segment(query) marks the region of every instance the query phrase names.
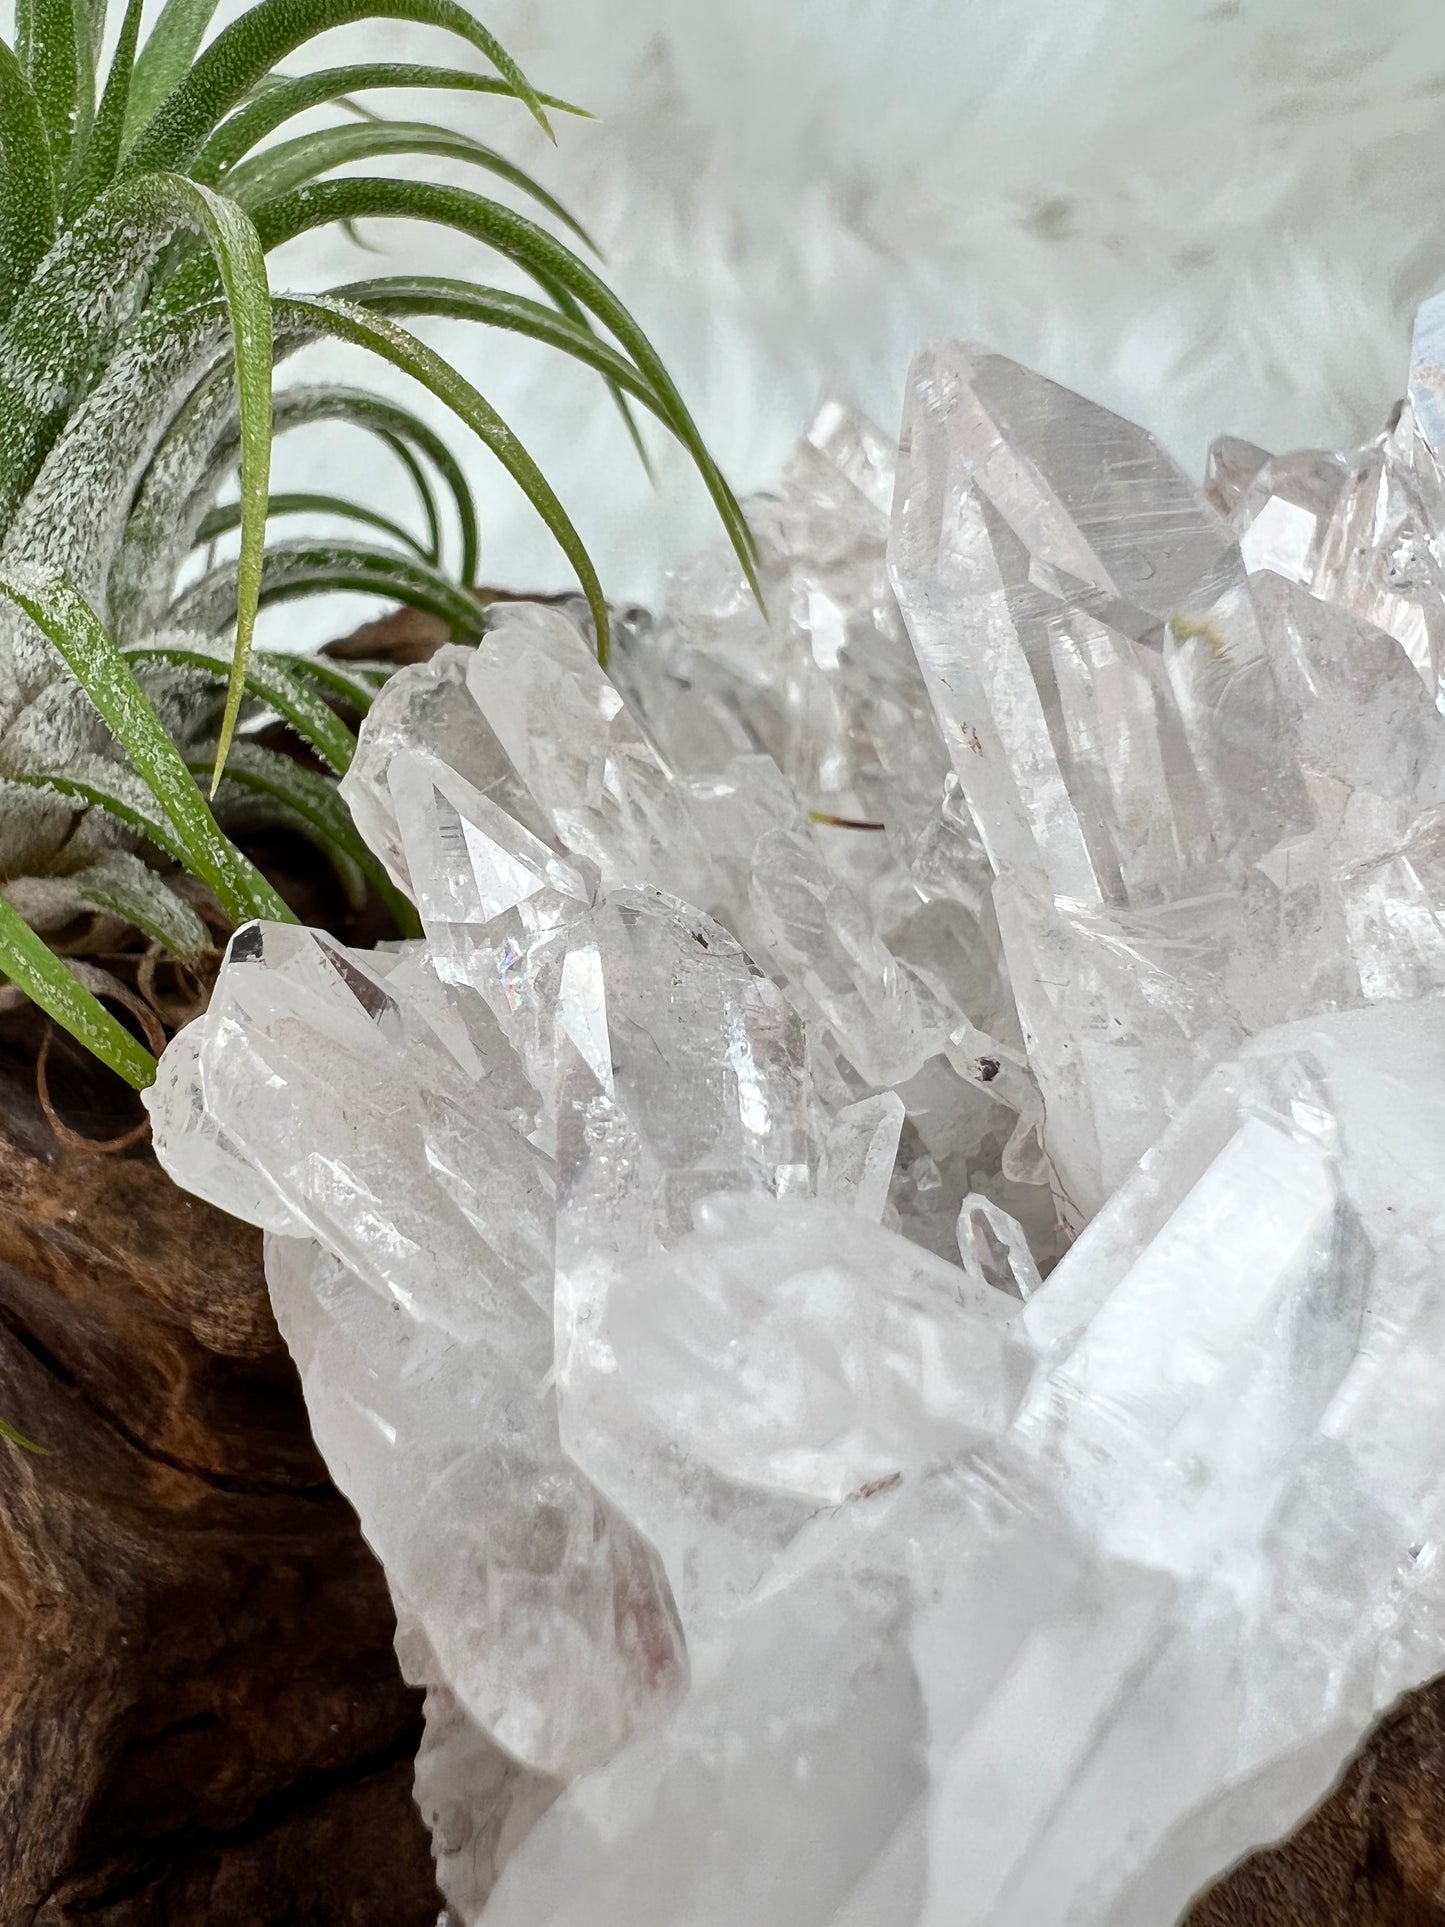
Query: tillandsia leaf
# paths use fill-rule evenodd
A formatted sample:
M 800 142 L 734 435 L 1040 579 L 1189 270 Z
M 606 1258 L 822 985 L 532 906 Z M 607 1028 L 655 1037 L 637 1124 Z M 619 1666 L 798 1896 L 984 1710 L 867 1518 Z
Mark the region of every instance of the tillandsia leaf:
M 292 758 L 257 744 L 238 742 L 228 765 L 226 787 L 269 798 L 283 805 L 320 850 L 342 853 L 357 873 L 375 888 L 393 915 L 402 936 L 419 936 L 422 930 L 413 905 L 392 884 L 385 869 L 358 834 L 348 808 L 331 780 L 302 766 Z
M 356 748 L 355 736 L 286 657 L 261 650 L 252 656 L 246 672 L 246 692 L 276 711 L 338 776 L 348 770 Z M 141 645 L 125 650 L 126 659 L 136 662 L 163 662 L 223 681 L 229 673 L 229 649 L 221 640 L 198 636 Z
M 129 315 L 134 279 L 180 226 L 199 227 L 218 258 L 218 278 L 227 303 L 240 385 L 242 413 L 253 466 L 251 488 L 256 500 L 249 537 L 253 552 L 263 538 L 269 444 L 271 329 L 263 260 L 245 214 L 214 193 L 176 175 L 152 175 L 115 184 L 102 195 L 41 264 L 0 333 L 0 528 L 9 524 L 95 367 L 111 352 L 119 328 Z
M 387 117 L 350 95 L 342 95 L 337 97 L 335 104 L 347 113 L 358 119 L 376 123 L 384 122 Z
M 739 505 L 708 450 L 665 367 L 641 327 L 596 273 L 565 245 L 517 211 L 463 189 L 423 182 L 364 177 L 313 183 L 255 209 L 256 226 L 268 250 L 300 234 L 343 219 L 406 218 L 454 228 L 490 246 L 531 274 L 547 292 L 562 287 L 607 329 L 630 356 L 660 402 L 672 433 L 687 449 L 704 480 L 755 596 L 761 602 L 755 543 Z M 198 264 L 196 299 L 205 296 L 204 267 Z
M 404 443 L 391 436 L 383 436 L 383 440 L 406 471 L 417 493 L 427 527 L 427 539 L 420 552 L 434 565 L 441 566 L 444 539 L 439 507 L 435 490 L 424 468 Z M 463 577 L 463 586 L 470 586 L 471 575 Z
M 391 673 L 385 666 L 377 665 L 367 675 L 361 665 L 344 665 L 326 656 L 300 656 L 294 659 L 294 669 L 303 679 L 316 685 L 327 700 L 363 716 L 369 711 L 380 683 Z
M 604 376 L 646 472 L 653 479 L 652 465 L 626 397 L 630 395 L 643 402 L 671 432 L 671 416 L 631 361 L 598 335 L 562 290 L 564 306 L 553 306 L 513 292 L 440 277 L 389 277 L 347 285 L 332 291 L 336 298 L 349 300 L 380 313 L 445 316 L 517 332 L 562 351 Z
M 349 243 L 358 250 L 378 255 L 385 252 L 380 246 L 369 241 L 355 223 L 344 222 L 340 224 L 341 231 Z
M 262 94 L 243 105 L 217 128 L 200 152 L 191 171 L 194 178 L 213 183 L 285 122 L 322 105 L 370 90 L 446 89 L 517 98 L 516 90 L 506 80 L 442 66 L 405 63 L 362 63 L 300 76 L 280 78 Z M 584 108 L 541 91 L 536 96 L 545 108 L 585 119 L 593 118 Z
M 217 0 L 166 0 L 136 64 L 124 121 L 123 142 L 127 148 L 190 69 L 216 9 Z
M 387 156 L 425 156 L 462 162 L 490 172 L 533 199 L 595 254 L 597 249 L 589 234 L 561 203 L 524 170 L 492 148 L 462 133 L 429 122 L 373 121 L 318 130 L 270 148 L 232 168 L 223 181 L 226 194 L 250 210 L 343 166 Z
M 271 449 L 272 319 L 271 300 L 262 244 L 247 215 L 228 200 L 194 184 L 188 184 L 199 198 L 200 221 L 209 241 L 226 294 L 233 336 L 240 425 L 240 553 L 235 569 L 235 649 L 216 754 L 212 788 L 218 784 L 239 718 L 263 580 Z
M 65 964 L 30 927 L 0 891 L 0 972 L 90 1051 L 136 1089 L 146 1089 L 154 1080 L 157 1068 L 155 1059 L 87 988 L 81 985 Z
M 191 548 L 197 525 L 214 503 L 223 480 L 237 469 L 241 448 L 233 357 L 227 356 L 228 328 L 220 300 L 169 318 L 163 328 L 152 317 L 135 333 L 138 338 L 116 355 L 93 392 L 98 401 L 121 379 L 116 408 L 127 413 L 126 445 L 141 441 L 141 457 L 116 477 L 117 514 L 109 518 L 96 560 L 100 571 L 95 594 L 104 593 L 115 637 L 124 644 L 145 635 L 161 618 Z M 89 396 L 58 442 L 32 495 L 37 495 L 62 460 L 76 455 L 96 467 L 106 463 L 103 418 L 87 433 L 82 426 L 94 403 Z M 273 365 L 278 366 L 310 338 L 273 330 Z M 146 371 L 169 359 L 178 376 L 161 397 Z M 285 390 L 272 400 L 273 440 L 287 401 Z M 127 410 L 126 396 L 143 386 L 139 415 Z M 125 381 L 125 363 L 138 356 L 137 379 Z M 196 344 L 196 352 L 183 353 L 186 336 Z
M 234 362 L 224 302 L 220 299 L 177 319 L 164 335 L 137 341 L 135 331 L 113 352 L 57 435 L 37 475 L 10 520 L 0 555 L 63 575 L 97 608 L 106 608 L 118 641 L 121 631 L 108 595 L 107 579 L 128 538 L 127 526 L 138 486 L 186 399 Z M 16 665 L 23 658 L 20 693 L 28 695 L 53 673 L 53 653 L 34 629 L 9 610 L 9 622 L 0 627 L 0 696 L 16 681 Z
M 290 492 L 271 494 L 268 503 L 268 519 L 299 514 L 323 515 L 358 522 L 390 536 L 424 560 L 430 561 L 424 543 L 402 525 L 366 506 L 323 493 Z M 196 533 L 196 543 L 209 543 L 237 528 L 241 520 L 242 506 L 240 502 L 229 502 L 212 509 L 203 519 Z
M 639 401 L 670 429 L 669 413 L 636 366 L 613 345 L 554 306 L 513 291 L 447 277 L 389 276 L 347 284 L 331 291 L 331 296 L 383 315 L 430 316 L 468 321 L 520 334 L 562 352 L 592 368 Z
M 497 40 L 454 0 L 261 0 L 215 39 L 166 99 L 129 151 L 124 168 L 133 173 L 189 167 L 221 120 L 292 51 L 330 29 L 369 19 L 398 19 L 441 28 L 460 37 L 482 55 L 525 104 L 550 138 L 551 128 L 544 108 L 531 84 Z
M 387 319 L 327 297 L 286 296 L 277 300 L 278 313 L 312 318 L 318 329 L 340 340 L 366 348 L 422 383 L 482 440 L 526 495 L 573 567 L 594 619 L 599 659 L 606 662 L 610 630 L 606 603 L 597 574 L 584 544 L 540 468 L 488 401 L 440 355 Z
M 73 142 L 87 133 L 94 102 L 94 73 L 89 8 L 83 0 L 20 0 L 16 14 L 20 55 L 39 105 L 47 136 L 56 196 L 66 178 Z
M 51 641 L 170 818 L 184 849 L 187 867 L 212 889 L 223 909 L 238 923 L 256 917 L 295 921 L 287 906 L 244 860 L 220 830 L 185 763 L 142 692 L 131 665 L 84 599 L 62 580 L 0 567 L 0 593 L 20 605 Z
M 208 930 L 193 908 L 176 894 L 157 873 L 131 852 L 113 851 L 56 881 L 70 887 L 79 905 L 119 917 L 161 945 L 173 956 L 192 956 L 205 949 L 210 941 Z
M 9 314 L 17 295 L 51 245 L 56 230 L 57 204 L 47 135 L 39 105 L 26 74 L 7 45 L 0 40 L 0 150 L 3 154 L 3 167 L 0 171 L 0 245 L 3 249 L 3 271 L 0 275 L 0 321 Z
M 444 438 L 404 405 L 359 389 L 331 384 L 288 389 L 278 398 L 275 430 L 280 434 L 324 419 L 340 422 L 374 433 L 391 447 L 411 475 L 423 506 L 434 551 L 429 560 L 440 563 L 441 531 L 434 497 L 417 456 L 430 463 L 448 490 L 454 506 L 461 549 L 456 575 L 465 589 L 476 581 L 481 538 L 475 499 L 463 468 Z
M 6 776 L 5 782 L 53 792 L 99 810 L 130 831 L 139 834 L 183 867 L 189 862 L 186 847 L 143 780 L 134 773 L 103 757 L 74 759 L 62 767 L 48 769 L 43 765 Z
M 131 90 L 143 0 L 129 0 L 106 85 L 87 143 L 72 169 L 65 196 L 66 218 L 73 222 L 112 181 L 120 158 L 123 131 Z
M 142 640 L 163 617 L 178 572 L 220 484 L 237 459 L 238 439 L 232 407 L 233 382 L 227 371 L 219 370 L 199 383 L 159 445 L 132 506 L 123 540 L 117 541 L 107 589 L 115 632 L 123 643 Z M 396 453 L 416 483 L 438 561 L 442 543 L 436 501 L 417 456 L 433 466 L 453 496 L 461 539 L 460 575 L 465 586 L 476 578 L 479 532 L 475 503 L 463 469 L 444 438 L 403 405 L 341 383 L 282 387 L 273 403 L 274 434 L 279 436 L 321 421 L 335 421 L 374 434 Z M 277 358 L 288 351 L 295 337 L 283 327 L 277 338 Z
M 369 545 L 314 538 L 273 543 L 265 550 L 261 594 L 262 605 L 340 591 L 375 594 L 429 612 L 448 622 L 458 639 L 477 639 L 482 629 L 482 611 L 473 597 L 458 588 L 450 577 L 420 559 Z M 237 564 L 224 561 L 181 594 L 168 612 L 169 625 L 214 634 L 228 627 L 234 602 Z

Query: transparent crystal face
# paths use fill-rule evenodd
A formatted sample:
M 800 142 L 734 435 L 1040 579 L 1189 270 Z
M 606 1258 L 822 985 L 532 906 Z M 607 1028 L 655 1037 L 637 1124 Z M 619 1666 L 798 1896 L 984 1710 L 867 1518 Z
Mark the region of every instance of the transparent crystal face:
M 1285 1829 L 1322 1793 L 1380 1707 L 1445 1663 L 1445 1420 L 1438 1375 L 1445 1334 L 1445 721 L 1439 710 L 1443 306 L 1422 311 L 1406 407 L 1365 451 L 1282 455 L 1225 440 L 1197 491 L 1143 431 L 994 354 L 944 343 L 914 364 L 901 453 L 840 404 L 824 405 L 773 496 L 755 506 L 767 614 L 715 555 L 681 570 L 659 615 L 621 613 L 608 675 L 568 609 L 509 607 L 481 645 L 402 672 L 379 694 L 345 790 L 363 832 L 417 905 L 424 939 L 366 955 L 293 927 L 237 935 L 209 1011 L 172 1044 L 150 1099 L 158 1151 L 179 1181 L 268 1229 L 268 1281 L 324 1453 L 388 1571 L 404 1667 L 428 1692 L 417 1787 L 454 1917 L 490 1927 L 1159 1927 L 1231 1859 Z

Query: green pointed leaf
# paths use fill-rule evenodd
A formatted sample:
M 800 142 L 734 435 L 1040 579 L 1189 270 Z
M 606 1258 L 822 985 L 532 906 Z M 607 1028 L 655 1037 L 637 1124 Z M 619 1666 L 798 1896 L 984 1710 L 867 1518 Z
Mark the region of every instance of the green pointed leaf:
M 190 70 L 216 9 L 217 0 L 166 0 L 135 66 L 123 128 L 123 144 L 128 146 Z
M 442 561 L 443 535 L 440 513 L 435 490 L 424 468 L 404 442 L 389 436 L 381 437 L 406 471 L 418 495 L 427 527 L 427 541 L 419 550 L 433 565 L 440 566 Z M 463 586 L 469 586 L 472 579 L 471 573 L 463 573 Z
M 424 546 L 415 535 L 400 524 L 372 509 L 328 494 L 308 492 L 271 494 L 268 503 L 268 519 L 299 514 L 317 514 L 358 522 L 392 537 L 423 559 L 427 559 Z M 201 522 L 196 534 L 196 543 L 208 543 L 235 529 L 242 518 L 241 502 L 229 502 L 212 509 Z
M 295 921 L 281 899 L 244 862 L 220 830 L 184 762 L 138 685 L 131 664 L 116 646 L 84 599 L 59 579 L 0 566 L 0 593 L 19 605 L 49 638 L 166 812 L 185 849 L 188 868 L 210 886 L 227 914 L 239 922 L 258 916 Z
M 167 98 L 131 148 L 125 166 L 131 172 L 188 168 L 220 121 L 291 52 L 326 31 L 368 19 L 398 19 L 434 26 L 455 34 L 477 50 L 508 83 L 550 136 L 550 124 L 536 92 L 497 40 L 454 0 L 261 0 L 213 41 Z
M 9 524 L 96 366 L 110 355 L 119 329 L 130 316 L 136 278 L 179 227 L 199 228 L 216 258 L 232 334 L 242 403 L 243 457 L 251 462 L 252 521 L 246 532 L 250 574 L 255 575 L 262 540 L 269 454 L 271 331 L 263 261 L 246 215 L 209 190 L 172 174 L 119 182 L 103 193 L 70 232 L 68 247 L 52 250 L 18 300 L 0 336 L 0 527 Z M 152 336 L 157 353 L 164 349 L 177 324 L 169 319 Z
M 560 351 L 591 368 L 643 405 L 670 430 L 670 413 L 633 362 L 603 338 L 556 307 L 513 291 L 445 277 L 392 276 L 347 284 L 331 291 L 333 297 L 384 315 L 430 316 L 462 320 L 521 334 Z
M 134 854 L 124 851 L 113 851 L 64 877 L 82 905 L 119 917 L 161 945 L 172 955 L 191 956 L 206 948 L 210 941 L 208 930 L 196 912 L 170 889 L 159 875 Z
M 754 542 L 738 502 L 714 462 L 658 354 L 634 318 L 600 278 L 579 256 L 523 215 L 467 190 L 423 182 L 364 177 L 313 183 L 255 209 L 256 227 L 267 250 L 308 231 L 345 219 L 405 218 L 451 227 L 485 243 L 526 270 L 548 292 L 561 287 L 606 328 L 630 356 L 661 405 L 673 434 L 689 451 L 709 491 L 755 596 L 761 601 Z M 195 298 L 205 297 L 203 272 L 195 282 Z
M 324 655 L 294 657 L 293 665 L 298 675 L 317 686 L 325 698 L 363 716 L 369 711 L 379 685 L 376 676 L 384 680 L 390 672 L 383 667 L 375 668 L 370 677 L 364 671 L 364 666 L 344 664 Z
M 156 802 L 149 788 L 134 772 L 100 756 L 74 760 L 62 768 L 46 769 L 44 765 L 5 777 L 5 782 L 57 793 L 102 811 L 124 827 L 141 835 L 183 867 L 189 867 L 186 846 Z
M 326 103 L 371 90 L 444 89 L 518 98 L 509 82 L 491 75 L 479 75 L 457 68 L 409 63 L 363 63 L 280 79 L 225 120 L 206 142 L 191 171 L 194 178 L 213 184 L 230 168 L 285 122 Z M 591 120 L 585 109 L 543 92 L 536 96 L 547 109 Z
M 91 93 L 93 101 L 95 84 L 98 79 L 102 49 L 105 39 L 110 0 L 73 0 L 76 20 L 77 43 L 81 51 L 82 62 L 91 75 Z
M 3 274 L 0 278 L 0 321 L 9 314 L 17 295 L 51 245 L 56 230 L 57 204 L 48 140 L 40 107 L 21 65 L 5 43 L 0 40 L 0 150 L 3 154 L 3 167 L 0 171 L 0 247 L 3 251 Z
M 528 173 L 495 150 L 456 130 L 425 122 L 373 121 L 322 129 L 274 146 L 231 169 L 224 179 L 224 192 L 249 210 L 339 168 L 386 156 L 427 156 L 470 164 L 495 175 L 537 202 L 585 246 L 597 253 L 594 241 L 566 208 Z
M 244 211 L 207 189 L 188 184 L 198 198 L 197 210 L 225 290 L 232 327 L 241 434 L 241 550 L 235 569 L 236 640 L 226 705 L 217 746 L 213 786 L 218 783 L 238 721 L 263 579 L 271 444 L 272 312 L 264 255 L 258 235 Z
M 338 775 L 346 773 L 355 751 L 355 736 L 286 658 L 263 650 L 253 655 L 246 670 L 246 692 L 276 711 Z M 199 636 L 135 646 L 123 652 L 129 661 L 158 661 L 189 669 L 225 681 L 229 670 L 229 650 L 223 641 Z
M 238 742 L 227 768 L 227 785 L 278 801 L 300 824 L 317 847 L 330 854 L 341 853 L 378 892 L 390 910 L 403 936 L 422 934 L 414 907 L 393 885 L 385 869 L 360 836 L 345 803 L 331 780 L 297 764 L 293 759 L 257 744 Z
M 607 605 L 592 561 L 576 530 L 539 467 L 489 402 L 440 355 L 389 320 L 327 297 L 289 296 L 278 298 L 278 313 L 310 319 L 320 332 L 367 349 L 422 383 L 478 435 L 527 497 L 571 563 L 593 614 L 600 658 L 605 662 L 610 631 Z
M 19 53 L 40 109 L 48 141 L 54 189 L 57 193 L 66 176 L 74 139 L 87 133 L 94 102 L 94 73 L 88 7 L 73 0 L 26 0 L 17 9 Z
M 83 1045 L 137 1090 L 146 1088 L 155 1080 L 156 1060 L 77 979 L 0 893 L 0 971 Z
M 95 122 L 78 165 L 73 166 L 65 200 L 67 218 L 73 222 L 113 180 L 119 162 L 123 129 L 133 82 L 133 71 L 143 0 L 128 0 L 117 47 Z
M 432 613 L 447 621 L 459 636 L 478 637 L 482 626 L 481 610 L 475 599 L 421 559 L 366 545 L 319 539 L 270 544 L 264 554 L 260 598 L 263 605 L 324 593 L 347 591 L 380 595 Z M 213 634 L 228 625 L 234 601 L 237 564 L 226 562 L 216 567 L 180 595 L 168 613 L 168 625 Z
M 345 284 L 329 291 L 329 296 L 383 313 L 425 314 L 473 320 L 503 329 L 519 331 L 547 345 L 556 346 L 608 372 L 665 421 L 667 412 L 637 367 L 613 345 L 548 302 L 507 289 L 444 276 L 391 275 Z
M 441 531 L 434 494 L 417 457 L 423 457 L 436 471 L 452 496 L 461 542 L 461 555 L 457 574 L 463 587 L 470 587 L 476 579 L 480 542 L 476 503 L 465 472 L 444 438 L 403 405 L 359 388 L 326 384 L 286 389 L 277 400 L 276 433 L 281 434 L 322 419 L 343 422 L 375 434 L 393 450 L 414 482 L 426 516 L 433 551 L 428 560 L 440 563 Z

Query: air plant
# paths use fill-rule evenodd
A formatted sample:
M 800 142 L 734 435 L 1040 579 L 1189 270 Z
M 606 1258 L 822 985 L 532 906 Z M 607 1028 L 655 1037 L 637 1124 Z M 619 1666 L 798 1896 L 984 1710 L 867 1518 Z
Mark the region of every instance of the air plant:
M 440 615 L 460 640 L 479 634 L 476 511 L 454 449 L 410 410 L 356 386 L 305 384 L 273 391 L 273 365 L 318 340 L 358 346 L 410 376 L 486 446 L 532 502 L 576 573 L 605 660 L 609 617 L 598 575 L 564 507 L 522 443 L 468 378 L 404 325 L 415 316 L 444 316 L 527 335 L 596 371 L 642 447 L 634 411 L 649 413 L 690 452 L 755 590 L 754 548 L 738 506 L 645 333 L 575 246 L 517 208 L 472 190 L 421 180 L 332 174 L 385 155 L 445 156 L 498 181 L 585 247 L 585 235 L 535 180 L 480 140 L 426 122 L 381 120 L 367 110 L 288 138 L 293 118 L 332 103 L 340 115 L 378 89 L 451 89 L 510 101 L 551 133 L 551 116 L 581 111 L 534 88 L 490 33 L 453 0 L 261 0 L 201 50 L 216 0 L 169 0 L 142 44 L 140 0 L 129 0 L 103 86 L 97 72 L 105 0 L 19 0 L 15 48 L 0 42 L 0 972 L 131 1084 L 146 1085 L 155 1059 L 87 986 L 87 970 L 45 940 L 89 912 L 136 927 L 160 951 L 183 958 L 207 943 L 203 898 L 234 922 L 293 914 L 228 832 L 276 822 L 303 831 L 355 885 L 391 889 L 335 792 L 377 675 L 321 656 L 285 656 L 252 647 L 258 608 L 283 598 L 361 587 Z M 534 295 L 444 277 L 374 277 L 315 296 L 272 293 L 265 258 L 276 246 L 322 226 L 389 219 L 435 223 L 479 240 L 529 278 Z M 418 493 L 425 534 L 335 497 L 269 495 L 272 437 L 330 419 L 369 430 L 397 457 Z M 371 62 L 287 77 L 276 66 L 318 34 L 370 16 L 445 29 L 491 69 Z M 316 509 L 351 524 L 355 539 L 275 536 L 278 518 Z M 259 710 L 281 719 L 312 754 L 306 762 L 256 740 L 245 724 Z M 188 558 L 234 529 L 239 553 L 187 574 Z M 453 568 L 442 558 L 447 523 L 459 546 Z M 239 499 L 222 500 L 239 469 Z

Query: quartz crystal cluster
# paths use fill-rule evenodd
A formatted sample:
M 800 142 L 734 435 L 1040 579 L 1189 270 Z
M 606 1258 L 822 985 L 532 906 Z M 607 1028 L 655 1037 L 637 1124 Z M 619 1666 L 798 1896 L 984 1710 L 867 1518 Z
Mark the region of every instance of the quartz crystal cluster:
M 1420 319 L 1407 400 L 1390 432 L 1353 457 L 1218 444 L 1200 493 L 1142 431 L 995 354 L 948 344 L 912 368 L 900 454 L 842 406 L 824 406 L 775 495 L 753 505 L 769 608 L 762 614 L 720 556 L 682 570 L 660 617 L 621 611 L 608 671 L 569 608 L 507 607 L 479 645 L 400 672 L 378 696 L 345 790 L 360 828 L 418 908 L 425 939 L 362 955 L 295 927 L 252 926 L 235 937 L 208 1013 L 174 1041 L 150 1100 L 160 1155 L 180 1182 L 267 1228 L 270 1289 L 327 1459 L 389 1574 L 404 1666 L 428 1691 L 417 1788 L 455 1920 L 514 1927 L 1162 1927 L 1230 1860 L 1284 1830 L 1324 1791 L 1379 1709 L 1445 1664 L 1445 727 L 1445 303 Z

